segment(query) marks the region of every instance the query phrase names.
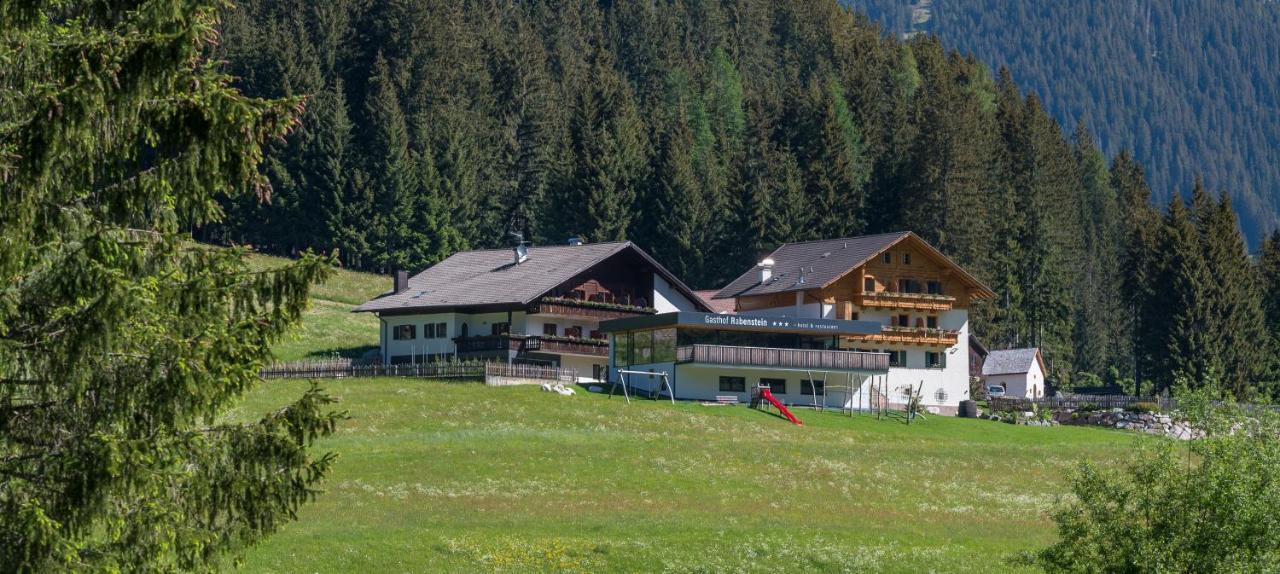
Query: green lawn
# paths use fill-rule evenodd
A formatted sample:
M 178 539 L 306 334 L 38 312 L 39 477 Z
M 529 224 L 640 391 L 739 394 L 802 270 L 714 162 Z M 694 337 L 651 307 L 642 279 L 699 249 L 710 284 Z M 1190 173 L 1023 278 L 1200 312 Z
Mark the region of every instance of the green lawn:
M 354 307 L 389 289 L 391 285 L 390 277 L 338 269 L 328 281 L 313 288 L 311 305 L 300 326 L 274 349 L 277 360 L 288 361 L 311 358 L 327 358 L 335 355 L 353 358 L 359 358 L 369 351 L 376 350 L 378 343 L 378 320 L 370 313 L 350 313 Z M 289 259 L 257 254 L 250 256 L 250 265 L 256 268 L 269 268 L 287 264 Z
M 937 417 L 913 425 L 801 410 L 804 427 L 743 407 L 719 407 L 612 399 L 590 393 L 565 398 L 530 387 L 492 388 L 473 383 L 445 383 L 406 379 L 356 379 L 325 382 L 353 417 L 319 447 L 341 454 L 324 494 L 300 512 L 300 519 L 248 554 L 244 572 L 526 572 L 922 571 L 961 572 L 1017 571 L 1004 560 L 1009 553 L 1044 546 L 1054 534 L 1047 516 L 1064 484 L 1064 473 L 1081 459 L 1121 460 L 1136 437 L 1127 433 L 1088 428 L 1031 428 L 984 421 Z M 306 382 L 266 381 L 232 416 L 253 416 L 302 393 Z

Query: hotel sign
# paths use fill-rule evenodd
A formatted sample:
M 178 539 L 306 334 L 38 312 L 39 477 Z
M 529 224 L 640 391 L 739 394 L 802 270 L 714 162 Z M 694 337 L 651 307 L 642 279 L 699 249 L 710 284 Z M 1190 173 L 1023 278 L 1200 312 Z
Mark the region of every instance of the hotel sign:
M 842 326 L 847 327 L 854 321 L 844 321 L 813 319 L 805 319 L 782 317 L 768 317 L 745 315 L 735 315 L 703 314 L 703 324 L 710 326 L 725 326 L 732 327 L 786 330 L 821 331 L 837 334 L 842 331 Z
M 744 314 L 737 315 L 691 312 L 670 312 L 650 316 L 625 318 L 600 322 L 600 329 L 607 332 L 670 327 L 765 332 L 785 332 L 811 334 L 854 335 L 880 333 L 881 323 L 869 321 L 857 321 Z

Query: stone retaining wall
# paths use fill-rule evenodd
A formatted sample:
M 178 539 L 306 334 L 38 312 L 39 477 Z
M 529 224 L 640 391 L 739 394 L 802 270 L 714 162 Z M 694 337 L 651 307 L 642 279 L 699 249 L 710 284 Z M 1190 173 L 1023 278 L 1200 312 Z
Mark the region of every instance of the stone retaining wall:
M 1203 433 L 1189 426 L 1186 422 L 1178 420 L 1169 414 L 1159 413 L 1138 413 L 1117 409 L 1086 411 L 1060 410 L 1053 413 L 1053 420 L 1064 425 L 1085 425 L 1132 430 L 1152 434 L 1162 435 L 1183 440 L 1201 437 Z

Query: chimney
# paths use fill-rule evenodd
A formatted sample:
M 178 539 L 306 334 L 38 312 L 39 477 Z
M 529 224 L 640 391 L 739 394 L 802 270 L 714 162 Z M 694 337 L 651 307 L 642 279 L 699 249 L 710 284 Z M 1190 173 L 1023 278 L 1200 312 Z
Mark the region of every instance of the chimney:
M 766 258 L 758 263 L 757 267 L 759 270 L 760 283 L 763 284 L 769 281 L 772 276 L 772 270 L 775 263 L 773 259 L 769 258 Z
M 399 293 L 408 288 L 408 272 L 401 270 L 397 270 L 393 272 L 393 293 Z
M 568 239 L 567 244 L 570 246 L 580 246 L 584 244 L 583 238 L 579 236 L 573 236 Z
M 514 264 L 518 264 L 522 263 L 528 259 L 528 246 L 525 242 L 520 242 L 513 247 L 514 257 Z

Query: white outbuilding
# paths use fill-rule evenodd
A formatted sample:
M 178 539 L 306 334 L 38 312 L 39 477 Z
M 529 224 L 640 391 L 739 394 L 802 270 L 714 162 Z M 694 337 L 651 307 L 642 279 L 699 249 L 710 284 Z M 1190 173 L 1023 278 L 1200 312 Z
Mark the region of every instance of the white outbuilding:
M 1037 398 L 1045 396 L 1045 365 L 1039 348 L 1020 348 L 1022 349 L 991 350 L 985 360 L 982 371 L 984 382 L 988 387 L 992 385 L 1002 385 L 1005 389 L 1005 396 L 1013 398 Z

